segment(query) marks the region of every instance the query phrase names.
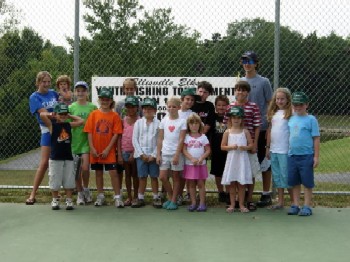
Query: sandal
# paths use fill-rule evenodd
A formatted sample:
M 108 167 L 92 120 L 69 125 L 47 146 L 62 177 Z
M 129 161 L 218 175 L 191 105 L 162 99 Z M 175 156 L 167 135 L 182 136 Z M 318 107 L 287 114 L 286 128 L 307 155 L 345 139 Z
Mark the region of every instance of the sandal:
M 228 207 L 226 210 L 227 213 L 233 213 L 235 209 L 233 208 L 235 207 Z
M 247 202 L 247 209 L 250 211 L 256 211 L 257 209 L 257 208 L 254 202 Z
M 198 209 L 197 207 L 197 212 L 203 212 L 207 211 L 207 209 L 206 205 L 199 205 Z
M 267 209 L 272 210 L 279 210 L 284 209 L 284 206 L 282 205 L 276 204 L 278 205 L 273 205 L 267 208 Z
M 34 198 L 28 198 L 25 202 L 26 205 L 34 205 L 36 203 L 36 199 Z
M 304 205 L 306 206 L 303 206 L 298 214 L 300 216 L 311 216 L 312 214 L 312 209 L 308 206 Z
M 178 205 L 175 203 L 170 201 L 169 205 L 165 208 L 168 210 L 174 210 L 178 209 Z
M 162 208 L 167 209 L 167 208 L 171 202 L 169 199 L 168 202 L 167 200 L 164 204 L 163 202 Z
M 290 215 L 298 215 L 299 211 L 300 213 L 300 209 L 299 207 L 295 205 L 291 205 L 291 207 L 289 209 L 287 214 Z
M 190 205 L 189 207 L 188 205 L 188 209 L 187 207 L 188 211 L 192 212 L 195 211 L 197 207 L 195 206 L 197 205 Z
M 124 206 L 131 206 L 132 202 L 130 199 L 131 198 L 127 198 L 124 202 Z
M 241 208 L 238 210 L 242 213 L 249 213 L 250 212 L 248 208 L 244 207 L 245 208 Z

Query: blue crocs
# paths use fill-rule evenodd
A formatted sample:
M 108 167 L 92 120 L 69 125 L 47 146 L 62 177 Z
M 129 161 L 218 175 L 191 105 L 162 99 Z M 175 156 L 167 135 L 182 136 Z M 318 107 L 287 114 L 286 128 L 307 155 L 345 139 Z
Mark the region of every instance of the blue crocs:
M 166 200 L 165 204 L 164 202 L 162 206 L 163 209 L 167 209 L 167 208 L 171 202 L 169 199 L 167 202 Z
M 305 205 L 301 208 L 301 209 L 298 214 L 300 216 L 311 216 L 312 214 L 312 210 L 309 206 Z
M 172 202 L 170 202 L 166 209 L 169 210 L 174 210 L 178 209 L 178 205 L 176 203 Z
M 299 207 L 295 205 L 291 205 L 290 209 L 289 209 L 287 214 L 290 215 L 298 215 L 300 210 L 300 209 Z

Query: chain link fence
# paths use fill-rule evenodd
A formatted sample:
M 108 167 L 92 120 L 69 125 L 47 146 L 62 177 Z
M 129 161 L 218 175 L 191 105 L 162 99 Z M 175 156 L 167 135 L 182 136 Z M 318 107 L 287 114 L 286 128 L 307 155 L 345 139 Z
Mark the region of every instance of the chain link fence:
M 245 50 L 254 50 L 259 56 L 261 61 L 260 74 L 269 78 L 274 88 L 276 83 L 293 91 L 304 90 L 311 99 L 309 111 L 318 117 L 322 133 L 321 138 L 320 166 L 316 170 L 317 191 L 346 193 L 350 191 L 350 149 L 349 91 L 347 78 L 350 74 L 350 2 L 343 0 L 276 1 L 268 0 L 217 0 L 154 0 L 150 1 L 122 0 L 80 1 L 79 26 L 80 35 L 79 56 L 79 79 L 89 82 L 95 76 L 182 77 L 204 78 L 209 77 L 235 77 L 244 74 L 238 60 Z M 74 0 L 26 0 L 0 0 L 0 184 L 6 186 L 31 186 L 40 156 L 38 150 L 40 133 L 35 118 L 29 113 L 28 98 L 35 89 L 35 77 L 38 71 L 48 70 L 55 78 L 63 73 L 73 77 L 75 17 L 76 13 Z M 276 22 L 280 20 L 279 38 L 277 54 L 275 47 Z M 279 64 L 278 79 L 276 79 L 274 63 L 277 56 Z M 215 190 L 214 182 L 209 182 L 209 190 Z M 278 9 L 280 16 L 276 16 Z

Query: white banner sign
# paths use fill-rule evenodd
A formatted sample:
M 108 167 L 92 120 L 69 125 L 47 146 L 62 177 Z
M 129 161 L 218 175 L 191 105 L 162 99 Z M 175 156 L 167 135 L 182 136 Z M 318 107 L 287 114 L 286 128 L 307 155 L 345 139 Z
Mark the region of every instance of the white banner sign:
M 199 81 L 207 81 L 211 83 L 214 89 L 214 95 L 209 96 L 208 100 L 214 103 L 216 95 L 227 95 L 229 99 L 232 102 L 234 94 L 234 86 L 237 80 L 237 77 L 208 77 L 204 78 L 200 77 L 196 78 L 197 77 L 131 77 L 136 80 L 138 88 L 136 95 L 140 96 L 141 100 L 146 97 L 156 98 L 158 104 L 157 115 L 160 120 L 166 111 L 166 102 L 170 97 L 175 96 L 180 97 L 181 92 L 186 88 L 196 88 Z M 123 82 L 127 77 L 92 77 L 92 102 L 98 105 L 98 92 L 102 87 L 106 87 L 112 89 L 114 94 L 114 100 L 117 102 L 126 98 L 122 90 Z

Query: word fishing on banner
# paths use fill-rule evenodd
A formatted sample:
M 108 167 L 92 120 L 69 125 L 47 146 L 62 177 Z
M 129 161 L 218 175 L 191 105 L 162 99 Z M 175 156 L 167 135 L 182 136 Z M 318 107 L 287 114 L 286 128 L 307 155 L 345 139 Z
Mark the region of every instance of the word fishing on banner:
M 207 81 L 212 84 L 214 91 L 213 95 L 209 96 L 208 101 L 214 102 L 217 95 L 227 95 L 230 101 L 234 100 L 234 85 L 239 80 L 235 77 L 208 77 L 204 78 L 200 77 L 131 77 L 135 79 L 137 83 L 137 91 L 135 95 L 140 97 L 141 100 L 146 97 L 150 97 L 156 99 L 158 107 L 157 110 L 157 118 L 160 119 L 166 114 L 166 103 L 169 98 L 173 96 L 179 97 L 182 91 L 187 88 L 197 88 L 198 82 L 203 81 Z M 105 87 L 111 89 L 114 95 L 114 101 L 117 102 L 126 98 L 125 94 L 123 92 L 123 83 L 125 79 L 130 77 L 94 77 L 92 79 L 92 102 L 98 105 L 98 93 L 101 88 Z

